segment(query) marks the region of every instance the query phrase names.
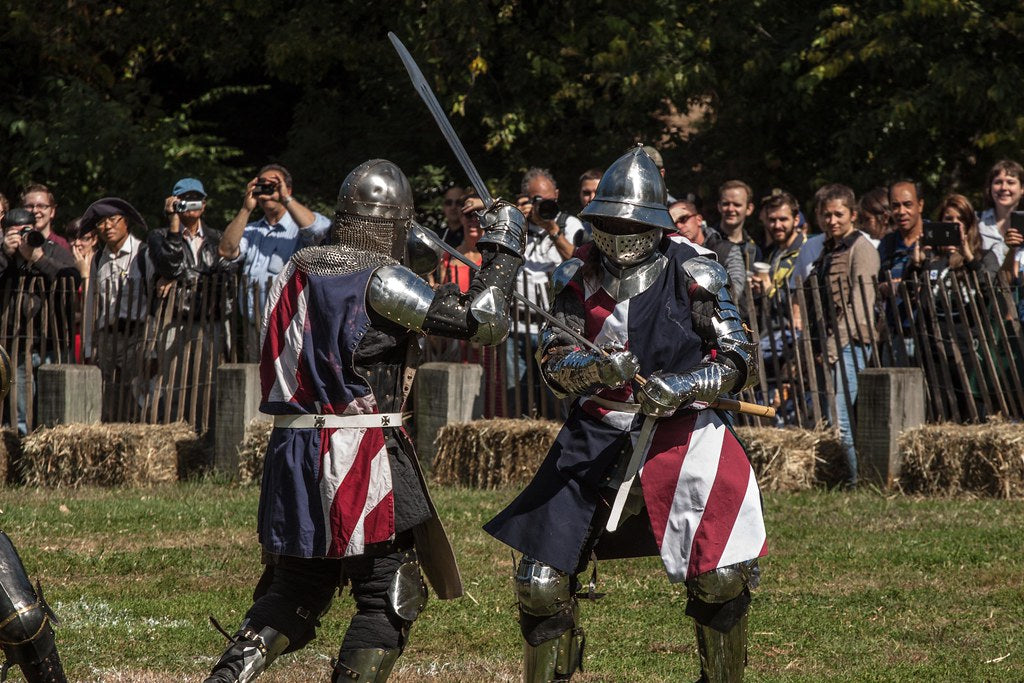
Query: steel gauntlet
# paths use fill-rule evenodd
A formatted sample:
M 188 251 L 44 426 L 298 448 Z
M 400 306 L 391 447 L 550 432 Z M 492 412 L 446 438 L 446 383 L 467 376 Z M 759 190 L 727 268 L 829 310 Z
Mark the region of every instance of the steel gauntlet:
M 632 380 L 639 370 L 639 362 L 631 352 L 622 350 L 612 351 L 606 357 L 594 351 L 574 349 L 567 347 L 555 348 L 541 366 L 545 380 L 555 393 L 566 395 L 588 395 L 606 388 L 618 388 Z
M 483 249 L 491 243 L 519 255 L 523 254 L 525 246 L 526 220 L 521 211 L 511 204 L 502 200 L 496 200 L 481 216 L 481 228 L 484 234 L 478 241 L 479 248 Z
M 714 401 L 734 383 L 739 373 L 734 367 L 715 362 L 705 361 L 685 373 L 653 373 L 638 394 L 637 399 L 644 414 L 656 417 L 664 417 L 670 415 L 679 408 L 691 405 L 702 408 Z

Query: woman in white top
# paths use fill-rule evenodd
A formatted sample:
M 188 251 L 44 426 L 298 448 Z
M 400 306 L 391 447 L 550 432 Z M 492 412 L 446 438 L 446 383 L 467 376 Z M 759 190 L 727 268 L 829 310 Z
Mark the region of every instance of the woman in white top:
M 1012 227 L 1012 213 L 1018 209 L 1022 195 L 1022 179 L 1024 179 L 1024 168 L 1017 162 L 1009 160 L 1001 160 L 994 165 L 989 172 L 986 185 L 985 204 L 990 207 L 982 212 L 978 219 L 983 254 L 990 252 L 995 258 L 1001 268 L 1008 271 L 1012 268 L 1018 251 L 1024 242 L 1021 229 Z

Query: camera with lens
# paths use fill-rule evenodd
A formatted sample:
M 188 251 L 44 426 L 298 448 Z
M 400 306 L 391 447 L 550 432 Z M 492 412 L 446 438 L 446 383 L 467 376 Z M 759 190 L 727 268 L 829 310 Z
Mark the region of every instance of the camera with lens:
M 21 230 L 19 234 L 25 239 L 30 248 L 34 249 L 42 247 L 46 241 L 46 237 L 40 232 L 30 227 L 26 227 Z
M 192 200 L 190 201 L 182 200 L 174 202 L 172 209 L 176 213 L 183 213 L 188 211 L 201 210 L 203 207 L 203 202 L 200 200 Z
M 531 202 L 538 217 L 543 220 L 554 220 L 558 215 L 560 211 L 556 199 L 544 199 L 538 195 L 532 198 Z
M 254 197 L 270 195 L 274 194 L 277 188 L 277 183 L 270 181 L 256 182 L 253 187 L 252 193 Z

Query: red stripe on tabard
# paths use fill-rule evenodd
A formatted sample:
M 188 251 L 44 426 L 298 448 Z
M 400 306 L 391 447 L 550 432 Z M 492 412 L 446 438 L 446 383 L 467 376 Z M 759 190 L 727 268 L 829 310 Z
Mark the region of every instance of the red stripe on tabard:
M 687 453 L 697 415 L 686 415 L 681 419 L 662 420 L 656 427 L 649 451 L 641 473 L 642 488 L 654 536 L 659 548 L 662 544 L 683 462 Z
M 388 492 L 377 505 L 374 509 L 368 512 L 364 520 L 364 539 L 366 544 L 383 542 L 390 539 L 394 529 L 393 492 Z
M 261 352 L 260 374 L 263 399 L 267 400 L 276 380 L 275 362 L 284 349 L 286 342 L 286 333 L 298 310 L 298 300 L 307 283 L 306 275 L 296 269 L 282 290 L 280 296 L 268 313 L 269 318 L 266 337 Z
M 331 544 L 328 555 L 333 557 L 342 556 L 347 548 L 353 531 L 365 506 L 368 494 L 369 480 L 372 459 L 384 446 L 383 430 L 377 428 L 369 428 L 364 432 L 351 467 L 345 477 L 339 485 L 332 503 L 329 517 L 331 528 Z
M 745 497 L 752 472 L 745 452 L 731 431 L 726 428 L 714 483 L 708 497 L 702 517 L 693 539 L 687 576 L 691 577 L 717 568 L 723 552 L 731 534 Z
M 616 305 L 615 300 L 602 288 L 600 288 L 584 302 L 586 312 L 585 337 L 590 340 L 594 340 L 600 332 L 605 322 L 614 310 Z

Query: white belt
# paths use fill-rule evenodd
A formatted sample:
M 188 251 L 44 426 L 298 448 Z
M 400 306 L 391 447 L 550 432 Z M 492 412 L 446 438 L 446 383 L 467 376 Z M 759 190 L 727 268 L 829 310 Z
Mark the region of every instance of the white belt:
M 336 415 L 295 414 L 273 416 L 273 423 L 275 428 L 295 429 L 357 428 L 393 428 L 401 426 L 403 417 L 402 413 L 368 413 L 370 414 Z
M 629 403 L 613 401 L 602 398 L 596 395 L 592 395 L 587 398 L 588 401 L 592 401 L 609 410 L 628 413 L 640 413 L 640 405 L 636 403 Z

